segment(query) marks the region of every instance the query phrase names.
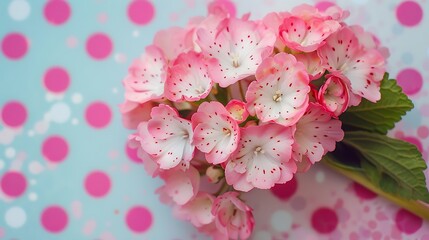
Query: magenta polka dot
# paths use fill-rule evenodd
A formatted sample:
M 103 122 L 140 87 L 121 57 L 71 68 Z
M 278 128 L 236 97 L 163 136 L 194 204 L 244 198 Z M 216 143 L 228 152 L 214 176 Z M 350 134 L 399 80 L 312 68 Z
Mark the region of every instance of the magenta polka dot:
M 420 138 L 425 139 L 429 136 L 429 128 L 426 126 L 421 126 L 417 129 L 417 133 Z
M 338 217 L 334 210 L 327 208 L 323 207 L 318 209 L 313 213 L 311 220 L 312 226 L 316 231 L 320 233 L 325 234 L 333 232 L 336 228 L 338 224 Z
M 273 194 L 274 195 L 280 199 L 283 200 L 287 200 L 292 197 L 295 193 L 297 189 L 298 186 L 296 178 L 292 178 L 291 180 L 284 184 L 277 184 L 272 188 L 270 189 Z
M 408 234 L 412 234 L 414 233 L 422 227 L 423 222 L 421 218 L 403 209 L 400 209 L 396 214 L 395 220 L 396 224 L 396 225 L 401 232 Z
M 98 198 L 103 197 L 110 191 L 111 186 L 111 182 L 110 178 L 106 173 L 99 171 L 93 171 L 87 175 L 85 179 L 84 186 L 86 191 L 90 196 Z
M 146 0 L 132 0 L 128 6 L 128 10 L 127 11 L 129 19 L 134 23 L 138 25 L 145 25 L 151 22 L 154 17 L 155 13 L 155 9 L 152 3 Z
M 67 90 L 68 87 L 70 83 L 70 78 L 68 73 L 67 70 L 61 67 L 53 67 L 48 69 L 45 73 L 43 80 L 44 85 L 47 90 L 53 93 L 61 93 Z
M 334 6 L 335 6 L 335 4 L 331 2 L 327 1 L 322 1 L 317 3 L 316 3 L 315 7 L 320 11 L 322 11 L 322 12 L 329 8 L 329 7 Z
M 106 104 L 102 102 L 94 102 L 90 104 L 89 104 L 87 108 L 86 107 L 85 117 L 88 124 L 93 127 L 98 129 L 106 127 L 109 123 L 111 119 L 112 115 L 110 107 Z
M 45 5 L 44 10 L 44 15 L 46 20 L 50 23 L 54 25 L 59 25 L 63 24 L 69 19 L 71 12 L 71 10 L 69 5 L 67 1 L 63 0 L 48 0 Z
M 1 113 L 1 118 L 3 123 L 8 126 L 11 127 L 15 128 L 20 127 L 24 124 L 27 118 L 27 112 L 26 108 L 21 102 L 15 101 L 10 101 L 3 106 Z
M 126 219 L 125 220 L 128 227 L 128 228 L 134 232 L 139 233 L 145 232 L 151 227 L 153 220 L 152 214 L 151 213 L 146 207 L 140 206 L 135 206 L 128 211 L 126 215 Z
M 127 143 L 125 146 L 125 151 L 129 159 L 136 163 L 142 163 L 142 160 L 138 157 L 137 152 L 138 151 L 137 148 L 130 148 Z
M 50 206 L 46 208 L 42 211 L 41 218 L 40 217 L 41 224 L 46 231 L 53 233 L 58 233 L 64 230 L 66 227 L 68 223 L 68 217 L 67 213 L 62 207 L 58 206 Z
M 95 33 L 88 38 L 86 44 L 86 50 L 89 55 L 93 58 L 97 60 L 102 60 L 108 57 L 112 51 L 113 45 L 113 44 L 109 36 L 103 33 Z
M 403 25 L 408 27 L 412 27 L 418 25 L 421 21 L 423 17 L 423 11 L 421 7 L 417 2 L 413 1 L 403 1 L 403 2 L 399 4 L 396 10 L 396 16 L 399 22 Z
M 69 147 L 67 142 L 63 137 L 59 136 L 51 136 L 46 139 L 45 140 L 42 145 L 42 154 L 45 158 L 47 160 L 54 163 L 59 163 L 63 161 L 64 161 L 67 156 L 69 151 Z
M 4 174 L 1 179 L 1 188 L 2 190 L 7 196 L 15 198 L 20 197 L 25 191 L 27 186 L 27 182 L 25 177 L 22 173 L 14 171 L 9 171 Z
M 410 68 L 400 71 L 398 75 L 397 74 L 397 79 L 398 83 L 406 94 L 411 95 L 418 93 L 421 89 L 423 84 L 423 79 L 421 74 L 417 70 Z
M 377 194 L 373 192 L 365 187 L 355 182 L 353 184 L 353 188 L 357 196 L 362 199 L 366 199 L 368 200 L 373 199 L 377 197 Z
M 401 139 L 415 145 L 416 146 L 418 150 L 422 152 L 423 150 L 423 146 L 420 140 L 414 137 L 402 137 Z
M 17 60 L 23 57 L 27 53 L 28 49 L 28 43 L 26 37 L 20 33 L 9 33 L 3 38 L 2 43 L 2 51 L 4 55 L 8 58 L 12 60 Z

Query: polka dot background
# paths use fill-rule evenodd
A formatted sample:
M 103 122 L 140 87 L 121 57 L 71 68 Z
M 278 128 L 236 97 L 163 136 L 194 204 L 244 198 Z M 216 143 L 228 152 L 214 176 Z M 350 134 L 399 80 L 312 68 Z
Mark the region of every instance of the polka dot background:
M 0 67 L 0 215 L 0 239 L 99 239 L 103 240 L 136 239 L 206 239 L 189 224 L 175 219 L 170 208 L 161 204 L 154 192 L 161 182 L 146 175 L 134 149 L 124 146 L 128 131 L 122 127 L 118 107 L 123 98 L 122 79 L 131 63 L 151 41 L 157 30 L 175 25 L 184 25 L 191 16 L 206 14 L 206 1 L 175 0 L 166 4 L 162 1 L 144 0 L 111 1 L 99 0 L 77 1 L 55 0 L 32 1 L 28 0 L 0 0 Z M 278 185 L 270 191 L 254 191 L 243 196 L 255 210 L 256 224 L 253 239 L 429 239 L 429 223 L 398 207 L 363 187 L 321 166 L 317 166 L 305 174 L 300 174 L 285 185 Z M 423 39 L 429 38 L 429 2 L 425 0 L 298 0 L 294 1 L 274 0 L 256 0 L 249 4 L 244 1 L 220 0 L 225 2 L 231 13 L 238 16 L 251 11 L 253 17 L 260 17 L 269 11 L 290 9 L 294 4 L 303 3 L 315 4 L 321 10 L 336 3 L 352 12 L 348 23 L 359 23 L 372 32 L 376 32 L 381 42 L 390 48 L 389 71 L 417 106 L 392 130 L 391 135 L 415 144 L 422 152 L 425 159 L 429 159 L 429 46 Z

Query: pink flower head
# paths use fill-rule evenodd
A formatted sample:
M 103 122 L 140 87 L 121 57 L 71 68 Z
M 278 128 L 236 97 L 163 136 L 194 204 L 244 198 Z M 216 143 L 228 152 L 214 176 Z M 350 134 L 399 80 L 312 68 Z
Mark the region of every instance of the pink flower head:
M 163 51 L 165 58 L 169 61 L 173 60 L 181 53 L 189 51 L 194 49 L 194 45 L 192 41 L 192 38 L 190 34 L 190 30 L 184 28 L 178 27 L 172 27 L 167 29 L 161 30 L 156 33 L 153 42 L 153 44 Z
M 311 52 L 317 50 L 320 46 L 324 44 L 324 40 L 341 27 L 340 23 L 330 17 L 327 17 L 322 14 L 314 7 L 307 5 L 302 5 L 292 10 L 292 15 L 285 18 L 279 28 L 279 34 L 285 45 L 292 49 L 305 52 Z
M 183 205 L 187 203 L 197 195 L 199 189 L 200 183 L 200 176 L 198 171 L 191 165 L 188 169 L 184 171 L 180 168 L 176 168 L 164 171 L 160 174 L 161 178 L 165 181 L 164 185 L 157 189 L 156 193 L 160 194 L 161 201 L 167 204 L 173 202 L 179 205 Z
M 275 36 L 268 32 L 263 32 L 259 25 L 254 22 L 238 19 L 230 18 L 232 19 L 226 19 L 219 24 L 217 34 L 206 29 L 199 29 L 197 32 L 197 43 L 201 48 L 206 57 L 216 60 L 209 65 L 209 70 L 213 77 L 213 80 L 218 83 L 222 87 L 226 87 L 244 78 L 254 74 L 259 64 L 272 52 Z
M 179 55 L 174 64 L 170 69 L 170 73 L 165 84 L 165 94 L 168 99 L 172 101 L 196 101 L 205 98 L 210 93 L 212 86 L 212 81 L 208 73 L 206 61 L 202 55 L 192 51 L 187 53 L 183 53 Z
M 357 38 L 358 38 L 359 43 L 367 49 L 375 49 L 379 51 L 382 56 L 386 59 L 390 56 L 389 49 L 385 47 L 382 46 L 380 41 L 376 36 L 369 32 L 366 32 L 361 26 L 357 25 L 352 25 L 354 26 L 349 26 L 350 30 L 352 30 Z
M 321 64 L 321 61 L 317 53 L 318 52 L 313 52 L 309 53 L 304 53 L 293 55 L 296 57 L 297 61 L 302 62 L 306 68 L 307 72 L 309 75 L 310 80 L 314 80 L 319 78 L 324 74 L 325 70 Z
M 146 121 L 150 119 L 150 113 L 151 109 L 155 106 L 155 103 L 150 101 L 151 102 L 147 102 L 140 104 L 135 102 L 131 102 L 126 100 L 123 104 L 120 105 L 120 109 L 122 116 L 122 121 L 124 126 L 129 129 L 136 129 L 139 123 Z
M 187 220 L 191 222 L 195 227 L 199 228 L 209 224 L 213 223 L 215 217 L 212 213 L 212 209 L 215 198 L 210 194 L 203 192 L 199 192 L 193 199 L 189 201 L 185 204 L 176 206 L 174 210 L 174 214 L 180 219 Z
M 146 134 L 147 132 L 147 122 L 144 122 L 140 123 L 137 129 L 138 133 L 132 134 L 128 137 L 128 146 L 133 149 L 137 149 L 137 154 L 138 158 L 142 161 L 144 169 L 150 176 L 154 177 L 158 176 L 161 171 L 162 173 L 162 171 L 156 161 L 148 154 L 142 149 L 141 144 L 142 139 L 141 139 L 140 135 L 142 134 Z
M 347 108 L 349 104 L 349 95 L 347 87 L 343 80 L 339 77 L 334 75 L 326 75 L 327 79 L 320 89 L 318 93 L 318 102 L 329 112 L 335 117 L 337 117 L 344 112 Z
M 352 98 L 357 98 L 353 96 L 353 94 L 367 99 L 372 102 L 377 102 L 380 98 L 380 83 L 383 78 L 385 70 L 385 61 L 382 55 L 375 49 L 366 49 L 359 43 L 358 39 L 350 28 L 344 28 L 330 36 L 327 40 L 325 45 L 318 49 L 318 53 L 322 60 L 322 64 L 328 71 L 345 76 L 346 84 L 351 91 L 350 96 L 352 103 Z
M 240 135 L 238 123 L 234 119 L 221 103 L 217 102 L 204 102 L 199 107 L 197 112 L 192 117 L 192 123 L 194 130 L 194 134 L 193 143 L 199 151 L 206 153 L 206 159 L 209 163 L 216 164 L 225 162 L 229 157 L 237 148 Z
M 295 141 L 293 145 L 293 151 L 292 158 L 299 163 L 303 171 L 306 171 L 310 165 L 321 160 L 324 154 L 334 150 L 337 142 L 342 140 L 344 136 L 344 132 L 341 128 L 341 120 L 331 119 L 331 114 L 324 109 L 320 104 L 310 103 L 309 107 L 304 115 L 297 124 L 294 136 Z
M 254 220 L 251 208 L 238 198 L 238 192 L 226 192 L 215 199 L 214 204 L 212 209 L 212 213 L 215 217 L 216 226 L 218 230 L 227 236 L 231 239 L 245 239 L 249 238 L 253 229 L 254 225 Z
M 233 99 L 226 105 L 226 109 L 230 114 L 237 122 L 237 123 L 241 123 L 246 120 L 249 115 L 249 114 L 246 108 L 246 104 L 244 102 L 234 99 Z
M 227 164 L 225 171 L 227 183 L 234 186 L 236 190 L 247 192 L 253 188 L 268 189 L 272 187 L 277 183 L 284 183 L 290 180 L 296 171 L 296 166 L 294 161 L 290 161 L 293 141 L 293 128 L 280 125 L 273 123 L 269 123 L 261 126 L 251 126 L 242 129 L 242 135 L 239 143 L 239 147 L 231 160 Z
M 172 169 L 180 164 L 184 169 L 188 168 L 190 162 L 193 157 L 195 147 L 192 143 L 193 133 L 190 121 L 179 117 L 177 111 L 168 105 L 161 104 L 157 107 L 152 108 L 151 117 L 147 124 L 147 130 L 142 129 L 140 136 L 142 139 L 142 147 L 148 154 L 152 156 L 159 165 L 161 169 Z
M 123 83 L 125 88 L 125 97 L 128 101 L 142 103 L 152 100 L 156 100 L 162 98 L 164 94 L 164 85 L 167 74 L 167 63 L 162 52 L 158 47 L 152 45 L 146 48 L 146 52 L 139 59 L 135 60 L 129 70 L 128 76 L 124 79 Z
M 292 55 L 284 53 L 280 53 L 272 57 L 265 59 L 258 69 L 256 75 L 257 80 L 251 83 L 246 94 L 247 108 L 251 115 L 255 115 L 263 122 L 273 121 L 286 126 L 291 126 L 297 122 L 304 113 L 308 105 L 308 94 L 310 90 L 309 83 L 309 78 L 304 66 L 302 63 L 296 61 L 296 58 Z

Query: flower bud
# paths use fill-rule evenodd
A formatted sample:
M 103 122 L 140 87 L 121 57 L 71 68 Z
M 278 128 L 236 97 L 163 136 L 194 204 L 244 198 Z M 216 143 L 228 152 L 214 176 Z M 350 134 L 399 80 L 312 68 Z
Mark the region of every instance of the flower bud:
M 206 175 L 210 183 L 217 183 L 224 177 L 224 173 L 223 169 L 218 167 L 213 166 L 209 166 L 206 171 Z

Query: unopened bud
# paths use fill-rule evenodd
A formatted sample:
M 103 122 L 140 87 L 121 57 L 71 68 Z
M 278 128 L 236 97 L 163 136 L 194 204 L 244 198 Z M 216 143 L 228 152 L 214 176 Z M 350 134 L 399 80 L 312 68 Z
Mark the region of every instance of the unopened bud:
M 213 166 L 211 166 L 207 168 L 206 173 L 207 178 L 210 183 L 218 183 L 224 176 L 224 170 L 221 168 Z

